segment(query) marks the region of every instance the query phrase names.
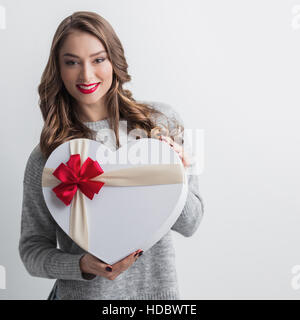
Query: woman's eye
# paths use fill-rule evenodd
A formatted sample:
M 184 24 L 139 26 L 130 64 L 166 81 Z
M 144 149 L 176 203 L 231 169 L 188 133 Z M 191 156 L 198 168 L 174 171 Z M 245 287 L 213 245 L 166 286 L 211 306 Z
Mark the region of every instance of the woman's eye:
M 77 62 L 73 61 L 70 61 L 72 60 L 64 62 L 68 65 L 75 65 L 73 64 Z
M 105 60 L 105 58 L 99 58 L 94 61 L 97 61 L 101 60 L 102 61 L 96 63 L 99 63 Z

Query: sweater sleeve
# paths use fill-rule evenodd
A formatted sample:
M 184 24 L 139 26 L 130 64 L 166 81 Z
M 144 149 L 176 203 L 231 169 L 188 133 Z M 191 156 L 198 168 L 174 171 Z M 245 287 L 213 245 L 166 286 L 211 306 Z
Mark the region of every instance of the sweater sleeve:
M 187 199 L 184 207 L 180 215 L 171 229 L 172 230 L 176 231 L 186 237 L 192 236 L 198 228 L 202 219 L 204 212 L 204 206 L 203 201 L 200 195 L 199 188 L 199 175 L 189 175 L 188 178 L 188 190 Z
M 186 202 L 184 207 L 180 215 L 176 221 L 170 229 L 173 230 L 181 234 L 186 237 L 190 237 L 195 233 L 199 226 L 204 214 L 204 203 L 202 198 L 200 194 L 200 174 L 188 174 L 188 192 Z M 163 113 L 167 117 L 159 117 L 155 120 L 160 124 L 168 125 L 169 130 L 171 131 L 175 128 L 177 124 L 181 125 L 184 129 L 184 124 L 183 120 L 177 111 L 171 105 L 161 102 L 148 102 L 149 105 Z M 186 148 L 187 152 L 192 151 L 190 147 L 190 143 L 185 134 L 183 143 L 183 147 Z M 193 163 L 187 172 L 193 173 L 197 170 L 193 170 L 198 163 Z
M 180 215 L 175 223 L 170 229 L 176 231 L 186 237 L 190 237 L 195 233 L 199 226 L 204 214 L 204 203 L 202 198 L 200 194 L 200 174 L 187 174 L 188 182 L 188 190 L 186 202 L 184 207 Z M 185 140 L 183 145 L 185 149 L 186 147 L 188 152 L 191 151 L 189 147 L 189 142 L 185 136 Z M 190 167 L 188 172 L 194 173 L 193 168 L 197 165 L 194 162 Z
M 56 232 L 57 224 L 46 206 L 42 192 L 41 180 L 41 176 L 45 161 L 42 156 L 38 145 L 33 151 L 28 159 L 25 171 L 23 183 L 23 194 L 21 224 L 21 233 L 19 241 L 19 251 L 20 257 L 26 269 L 31 276 L 53 279 L 80 280 L 87 281 L 96 277 L 92 277 L 88 274 L 82 273 L 80 267 L 80 259 L 86 252 L 78 254 L 73 254 L 65 252 L 57 248 L 57 243 Z

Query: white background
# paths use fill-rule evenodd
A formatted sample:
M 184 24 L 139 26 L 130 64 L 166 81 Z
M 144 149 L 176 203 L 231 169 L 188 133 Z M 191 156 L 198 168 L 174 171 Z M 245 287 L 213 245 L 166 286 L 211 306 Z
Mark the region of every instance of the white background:
M 300 285 L 292 286 L 292 267 L 300 264 L 299 167 L 300 161 L 299 134 L 300 19 L 295 8 L 300 1 L 274 0 L 211 0 L 195 1 L 163 0 L 58 1 L 32 1 L 0 0 L 6 11 L 6 29 L 0 29 L 1 156 L 0 165 L 1 172 L 0 262 L 6 269 L 6 289 L 0 289 L 0 299 L 46 299 L 55 280 L 32 277 L 26 272 L 18 253 L 20 230 L 22 195 L 22 181 L 26 162 L 31 151 L 39 141 L 42 119 L 38 105 L 37 87 L 46 64 L 53 35 L 60 21 L 75 11 L 84 10 L 97 12 L 110 22 L 123 44 L 132 80 L 126 87 L 132 90 L 135 99 L 166 102 L 176 108 L 184 120 L 186 128 L 203 129 L 205 133 L 205 164 L 201 178 L 201 192 L 205 205 L 205 214 L 197 233 L 189 239 L 173 232 L 179 282 L 182 299 L 300 299 Z

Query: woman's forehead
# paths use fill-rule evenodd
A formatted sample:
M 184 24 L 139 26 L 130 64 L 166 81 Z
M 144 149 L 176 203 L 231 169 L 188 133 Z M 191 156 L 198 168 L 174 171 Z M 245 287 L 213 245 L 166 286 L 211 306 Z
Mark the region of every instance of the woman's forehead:
M 61 48 L 60 53 L 63 55 L 67 53 L 71 53 L 80 57 L 89 57 L 92 55 L 101 51 L 105 51 L 105 48 L 101 41 L 95 36 L 89 33 L 76 30 L 67 36 Z

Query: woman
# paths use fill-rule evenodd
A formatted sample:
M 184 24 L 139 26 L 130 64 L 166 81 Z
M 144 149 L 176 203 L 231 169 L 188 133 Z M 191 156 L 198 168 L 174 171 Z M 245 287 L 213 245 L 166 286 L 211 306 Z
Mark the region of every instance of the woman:
M 138 250 L 113 265 L 108 265 L 76 245 L 55 222 L 47 208 L 42 194 L 41 175 L 46 161 L 53 150 L 65 141 L 76 138 L 87 138 L 101 141 L 97 133 L 104 129 L 112 129 L 115 135 L 112 145 L 117 149 L 121 146 L 119 137 L 121 131 L 119 125 L 121 120 L 127 120 L 127 133 L 133 129 L 141 129 L 147 133 L 147 137 L 158 137 L 171 145 L 179 154 L 185 167 L 192 166 L 189 157 L 183 150 L 183 145 L 174 140 L 181 136 L 183 129 L 180 117 L 170 106 L 162 103 L 147 103 L 137 102 L 132 96 L 130 91 L 123 89 L 123 84 L 131 79 L 121 43 L 111 26 L 105 19 L 95 13 L 82 11 L 74 13 L 61 22 L 53 38 L 49 60 L 43 74 L 38 90 L 40 98 L 39 103 L 44 121 L 39 143 L 30 154 L 24 174 L 21 235 L 19 245 L 20 256 L 28 272 L 33 276 L 56 279 L 55 286 L 47 299 L 93 299 L 97 300 L 112 299 L 179 299 L 179 294 L 175 264 L 175 255 L 170 231 L 142 256 L 142 250 Z M 184 209 L 172 229 L 186 236 L 191 236 L 197 229 L 203 214 L 203 204 L 200 197 L 197 177 L 190 175 L 188 196 Z

